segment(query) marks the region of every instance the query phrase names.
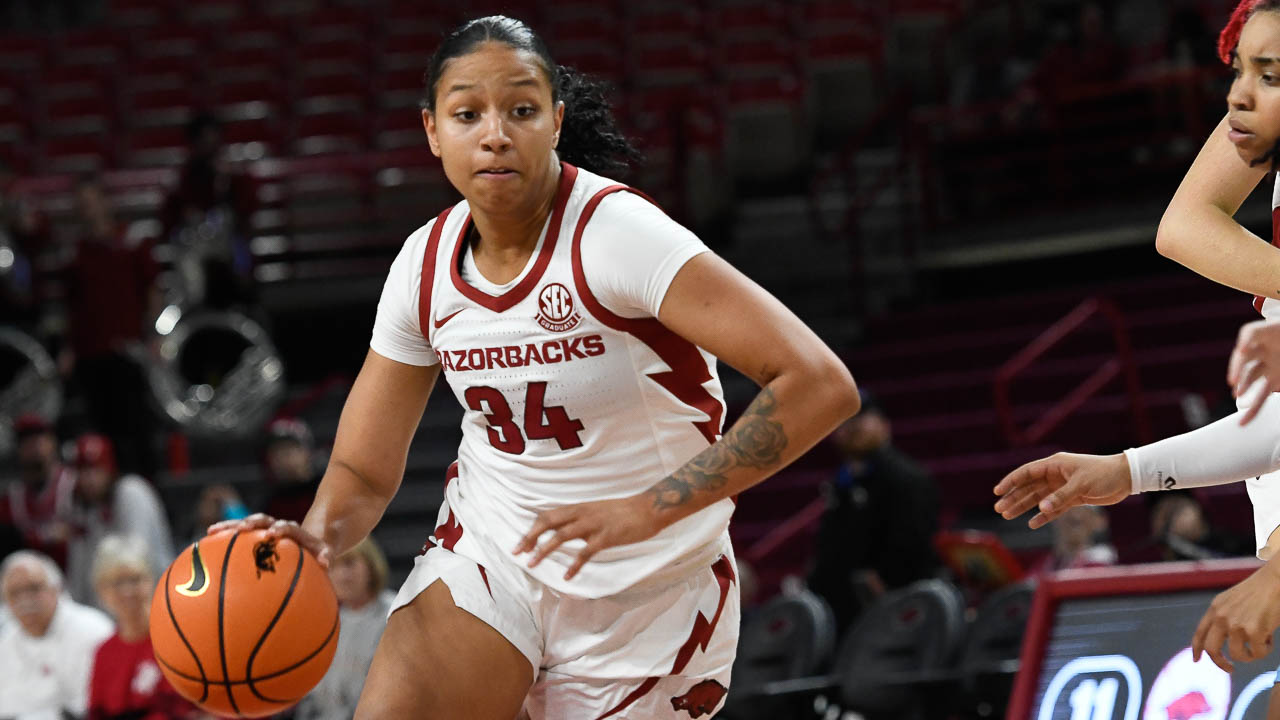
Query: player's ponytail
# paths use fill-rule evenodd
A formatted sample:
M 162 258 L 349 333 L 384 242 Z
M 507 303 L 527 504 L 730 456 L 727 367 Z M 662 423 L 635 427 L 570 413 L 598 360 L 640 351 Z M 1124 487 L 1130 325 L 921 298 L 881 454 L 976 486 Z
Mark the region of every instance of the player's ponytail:
M 569 66 L 556 66 L 555 79 L 555 99 L 565 102 L 565 109 L 557 151 L 562 160 L 596 173 L 609 175 L 623 173 L 641 160 L 641 155 L 617 125 L 607 95 L 607 85 Z
M 622 173 L 642 158 L 619 127 L 612 113 L 605 84 L 569 67 L 556 65 L 542 39 L 526 24 L 510 17 L 494 15 L 468 21 L 449 33 L 431 58 L 426 73 L 426 95 L 421 106 L 434 113 L 439 80 L 448 61 L 471 52 L 480 44 L 487 41 L 501 42 L 511 47 L 533 53 L 539 60 L 550 81 L 553 102 L 563 101 L 566 107 L 556 151 L 562 160 L 592 172 L 609 175 Z

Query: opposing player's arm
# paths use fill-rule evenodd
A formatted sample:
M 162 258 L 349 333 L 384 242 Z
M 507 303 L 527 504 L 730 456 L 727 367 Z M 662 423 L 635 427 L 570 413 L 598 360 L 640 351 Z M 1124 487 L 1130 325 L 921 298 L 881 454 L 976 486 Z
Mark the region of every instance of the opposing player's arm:
M 1132 493 L 1199 487 L 1236 482 L 1280 469 L 1280 405 L 1272 403 L 1261 409 L 1258 421 L 1241 428 L 1238 413 L 1192 431 L 1112 456 L 1098 456 L 1061 453 L 1024 465 L 1006 476 L 994 489 L 999 497 L 994 509 L 1007 519 L 1012 519 L 1033 508 L 1040 510 L 1028 523 L 1034 528 L 1041 527 L 1078 504 L 1107 505 L 1117 503 Z
M 391 360 L 371 350 L 350 392 L 341 415 L 333 450 L 314 502 L 301 527 L 310 534 L 323 540 L 335 556 L 354 546 L 373 529 L 397 491 L 404 473 L 408 449 L 440 370 L 440 365 L 414 366 Z
M 1156 238 L 1156 247 L 1161 254 L 1218 283 L 1257 295 L 1280 299 L 1280 251 L 1236 222 L 1232 217 L 1269 170 L 1264 166 L 1251 167 L 1242 160 L 1227 136 L 1227 120 L 1225 116 L 1207 140 L 1185 176 L 1161 219 Z
M 675 276 L 662 302 L 658 320 L 683 338 L 707 350 L 754 381 L 763 388 L 738 421 L 720 439 L 669 476 L 660 480 L 647 493 L 664 526 L 757 484 L 804 453 L 860 407 L 856 384 L 844 364 L 806 325 L 774 297 L 713 253 L 703 253 L 688 261 Z

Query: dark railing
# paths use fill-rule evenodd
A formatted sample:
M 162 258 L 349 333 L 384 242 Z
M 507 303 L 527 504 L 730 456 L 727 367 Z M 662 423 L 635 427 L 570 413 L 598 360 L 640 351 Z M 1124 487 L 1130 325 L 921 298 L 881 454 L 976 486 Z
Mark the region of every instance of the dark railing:
M 1118 309 L 1107 299 L 1094 297 L 1084 301 L 1003 364 L 996 372 L 993 388 L 995 407 L 1003 433 L 1011 446 L 1027 446 L 1039 443 L 1114 379 L 1123 378 L 1136 438 L 1141 442 L 1148 442 L 1152 435 L 1126 322 Z M 1027 428 L 1018 425 L 1010 395 L 1013 381 L 1054 347 L 1073 334 L 1095 316 L 1101 316 L 1110 327 L 1116 353 Z

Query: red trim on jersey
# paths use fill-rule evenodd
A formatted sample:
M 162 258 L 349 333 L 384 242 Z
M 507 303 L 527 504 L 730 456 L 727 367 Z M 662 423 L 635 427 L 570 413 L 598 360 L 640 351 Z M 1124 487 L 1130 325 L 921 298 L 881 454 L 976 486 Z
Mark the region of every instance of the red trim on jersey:
M 420 283 L 420 293 L 418 310 L 421 334 L 429 341 L 429 329 L 431 325 L 431 298 L 434 279 L 436 258 L 440 239 L 444 224 L 452 208 L 445 209 L 436 219 L 430 231 L 427 245 L 424 255 Z
M 485 567 L 481 565 L 477 564 L 477 567 L 487 589 L 492 599 L 494 598 Z
M 693 627 L 688 638 L 678 651 L 671 670 L 666 676 L 679 675 L 686 668 L 696 649 L 700 647 L 705 651 L 720 619 L 725 606 L 730 585 L 736 580 L 732 565 L 727 556 L 721 556 L 711 567 L 720 587 L 719 602 L 712 618 L 709 622 L 701 611 L 696 612 L 693 622 Z M 603 720 L 622 711 L 653 689 L 661 677 L 649 677 L 617 705 L 597 720 Z
M 719 436 L 725 406 L 702 385 L 713 378 L 707 364 L 696 346 L 668 329 L 657 318 L 623 318 L 606 309 L 591 292 L 586 279 L 581 258 L 581 239 L 587 225 L 599 203 L 608 195 L 621 191 L 632 192 L 652 202 L 650 198 L 631 188 L 621 185 L 613 185 L 598 191 L 585 205 L 572 239 L 572 265 L 575 282 L 583 304 L 592 315 L 605 325 L 617 331 L 629 333 L 647 345 L 670 367 L 670 371 L 653 373 L 648 376 L 666 389 L 682 402 L 705 413 L 710 419 L 693 423 L 709 443 L 714 443 Z
M 558 238 L 566 204 L 577 176 L 577 168 L 567 163 L 561 163 L 561 173 L 552 212 L 543 244 L 534 266 L 524 279 L 505 293 L 495 297 L 468 284 L 461 278 L 459 271 L 461 253 L 471 222 L 470 213 L 464 220 L 452 253 L 450 274 L 455 288 L 469 299 L 495 312 L 504 312 L 524 299 L 539 282 L 552 257 Z
M 1280 248 L 1280 207 L 1273 207 L 1272 214 L 1272 244 Z M 1254 295 L 1253 306 L 1256 312 L 1262 313 L 1262 309 L 1266 298 Z

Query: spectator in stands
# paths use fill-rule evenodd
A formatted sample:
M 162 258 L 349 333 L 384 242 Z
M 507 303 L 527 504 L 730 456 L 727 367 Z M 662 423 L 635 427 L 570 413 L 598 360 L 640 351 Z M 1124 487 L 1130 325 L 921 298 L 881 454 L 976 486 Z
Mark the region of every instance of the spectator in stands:
M 384 629 L 394 596 L 386 587 L 389 571 L 385 556 L 372 538 L 367 538 L 334 561 L 329 573 L 339 600 L 341 632 L 333 663 L 320 683 L 297 707 L 295 720 L 349 720 L 353 716 L 379 640 Z
M 1109 26 L 1106 11 L 1098 2 L 1086 2 L 1078 7 L 1074 24 L 1059 30 L 1060 40 L 1050 46 L 1041 59 L 1035 81 L 1040 96 L 1051 98 L 1084 85 L 1113 83 L 1118 79 L 1116 67 L 1123 67 L 1124 54 Z
M 116 632 L 99 647 L 93 661 L 90 685 L 87 720 L 112 720 L 126 717 L 147 720 L 177 720 L 201 716 L 197 708 L 181 698 L 164 677 L 155 661 L 149 636 L 149 617 L 155 577 L 150 565 L 152 553 L 143 540 L 133 535 L 107 535 L 99 544 L 93 564 L 94 585 L 105 607 L 116 622 Z
M 0 566 L 0 593 L 13 618 L 0 632 L 0 718 L 43 718 L 82 717 L 86 713 L 91 666 L 96 648 L 113 633 L 111 620 L 98 610 L 78 604 L 62 593 L 62 576 L 56 564 L 43 554 L 25 550 L 9 555 Z
M 148 390 L 142 370 L 129 353 L 141 349 L 149 331 L 145 331 L 160 311 L 161 297 L 156 284 L 158 269 L 152 254 L 152 242 L 127 242 L 99 179 L 87 178 L 78 185 L 77 195 L 84 232 L 76 247 L 76 254 L 67 271 L 71 361 L 79 387 L 87 402 L 92 423 L 112 438 L 122 470 L 152 476 L 156 468 L 154 446 L 155 420 L 147 403 Z
M 934 575 L 939 564 L 931 543 L 938 524 L 938 492 L 935 482 L 923 468 L 891 445 L 891 425 L 881 408 L 870 393 L 862 392 L 862 411 L 838 427 L 830 437 L 845 460 L 825 490 L 829 504 L 820 525 L 815 564 L 809 580 L 813 589 L 828 600 L 836 614 L 839 627 L 844 629 L 876 595 Z
M 51 556 L 59 563 L 65 563 L 67 542 L 71 533 L 69 522 L 72 509 L 73 476 L 59 460 L 58 441 L 53 426 L 39 415 L 29 414 L 18 417 L 14 424 L 17 446 L 16 454 L 18 477 L 8 485 L 0 499 L 0 525 L 11 527 L 20 537 L 23 545 Z
M 1080 506 L 1065 513 L 1053 527 L 1053 544 L 1051 554 L 1031 570 L 1033 575 L 1059 570 L 1114 565 L 1117 561 L 1117 551 L 1108 541 L 1109 521 L 1104 509 L 1092 506 Z
M 101 599 L 94 596 L 92 577 L 93 561 L 99 545 L 107 535 L 128 533 L 139 536 L 148 548 L 150 571 L 158 578 L 175 556 L 169 524 L 160 497 L 152 486 L 140 476 L 132 474 L 121 475 L 117 470 L 110 440 L 103 435 L 90 433 L 77 438 L 74 462 L 77 476 L 75 489 L 77 531 L 68 548 L 68 591 L 79 601 L 100 604 Z
M 1153 504 L 1150 513 L 1152 539 L 1162 545 L 1163 560 L 1198 560 L 1229 556 L 1251 555 L 1253 550 L 1250 539 L 1212 527 L 1200 503 L 1193 494 L 1182 492 L 1168 492 L 1159 495 Z
M 188 538 L 188 544 L 204 537 L 209 526 L 217 522 L 246 518 L 249 514 L 246 504 L 234 487 L 226 484 L 212 484 L 204 487 L 195 506 L 194 511 L 188 520 L 189 525 L 183 528 L 182 537 Z
M 312 503 L 321 478 L 320 465 L 315 461 L 313 436 L 307 424 L 300 419 L 284 418 L 273 421 L 268 428 L 268 439 L 264 454 L 265 472 L 270 488 L 263 511 L 274 518 L 301 522 Z
M 234 305 L 252 304 L 252 258 L 247 242 L 250 232 L 249 221 L 253 211 L 254 193 L 249 179 L 243 174 L 231 172 L 222 156 L 222 132 L 218 121 L 209 113 L 200 113 L 187 124 L 188 158 L 182 170 L 178 186 L 166 200 L 162 213 L 163 236 L 170 241 L 182 256 L 178 262 L 184 267 L 186 302 L 224 309 Z M 184 235 L 184 231 L 200 226 L 206 232 Z

